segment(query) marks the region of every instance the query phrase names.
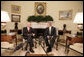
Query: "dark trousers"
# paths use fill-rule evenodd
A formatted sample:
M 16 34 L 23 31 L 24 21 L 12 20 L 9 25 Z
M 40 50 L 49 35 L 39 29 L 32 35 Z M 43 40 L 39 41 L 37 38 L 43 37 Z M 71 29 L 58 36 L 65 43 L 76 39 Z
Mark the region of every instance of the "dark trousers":
M 46 46 L 49 46 L 47 47 L 52 48 L 54 44 L 55 40 L 55 37 L 54 37 L 50 40 L 50 44 L 48 41 L 48 39 L 46 35 L 44 39 L 45 40 Z
M 31 41 L 27 40 L 27 43 L 25 49 L 27 49 L 29 43 L 30 47 L 31 50 L 34 45 L 33 44 L 33 38 Z

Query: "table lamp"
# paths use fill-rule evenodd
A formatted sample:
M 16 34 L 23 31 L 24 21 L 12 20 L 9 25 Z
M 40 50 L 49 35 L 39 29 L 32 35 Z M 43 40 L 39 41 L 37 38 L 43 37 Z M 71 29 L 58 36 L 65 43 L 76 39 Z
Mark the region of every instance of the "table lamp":
M 6 26 L 6 23 L 9 22 L 10 22 L 10 18 L 9 17 L 8 12 L 4 11 L 1 11 L 1 31 L 4 31 Z
M 74 21 L 72 22 L 78 24 L 78 30 L 79 28 L 80 32 L 83 32 L 83 12 L 78 12 L 75 17 Z

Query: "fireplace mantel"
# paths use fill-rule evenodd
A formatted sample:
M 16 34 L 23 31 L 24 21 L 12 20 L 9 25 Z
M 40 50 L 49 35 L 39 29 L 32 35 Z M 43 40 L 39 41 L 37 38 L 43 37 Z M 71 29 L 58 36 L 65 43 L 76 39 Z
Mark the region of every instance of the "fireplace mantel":
M 35 22 L 31 22 L 31 27 L 37 29 L 39 28 L 44 29 L 47 27 L 47 22 L 37 22 L 39 23 Z

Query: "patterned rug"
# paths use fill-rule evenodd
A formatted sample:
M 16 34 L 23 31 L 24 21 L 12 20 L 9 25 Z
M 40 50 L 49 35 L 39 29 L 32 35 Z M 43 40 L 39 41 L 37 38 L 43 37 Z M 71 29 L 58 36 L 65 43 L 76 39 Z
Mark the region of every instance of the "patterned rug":
M 49 55 L 45 54 L 30 54 L 28 52 L 26 56 L 54 56 L 54 54 L 47 54 Z

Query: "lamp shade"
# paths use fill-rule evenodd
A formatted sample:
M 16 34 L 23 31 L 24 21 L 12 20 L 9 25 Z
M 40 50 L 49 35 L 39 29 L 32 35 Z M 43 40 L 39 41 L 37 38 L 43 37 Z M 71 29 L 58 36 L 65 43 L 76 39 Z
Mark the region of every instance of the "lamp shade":
M 80 13 L 77 13 L 73 22 L 73 23 L 82 24 L 83 24 L 83 12 L 78 12 Z
M 1 11 L 1 22 L 9 22 L 10 20 L 8 13 L 9 12 L 3 11 Z

